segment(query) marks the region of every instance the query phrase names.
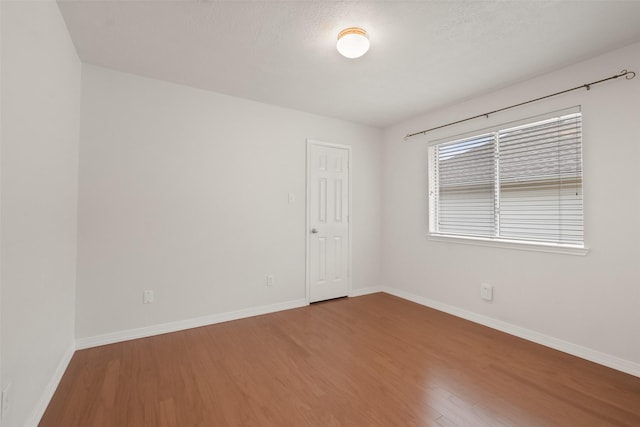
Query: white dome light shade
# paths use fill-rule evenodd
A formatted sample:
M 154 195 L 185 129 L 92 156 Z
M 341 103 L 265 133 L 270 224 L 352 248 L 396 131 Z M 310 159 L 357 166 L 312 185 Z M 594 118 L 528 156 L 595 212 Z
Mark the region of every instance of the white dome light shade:
M 353 27 L 342 30 L 338 35 L 337 49 L 344 57 L 354 59 L 352 58 L 357 58 L 363 55 L 368 51 L 370 44 L 365 30 L 357 27 Z

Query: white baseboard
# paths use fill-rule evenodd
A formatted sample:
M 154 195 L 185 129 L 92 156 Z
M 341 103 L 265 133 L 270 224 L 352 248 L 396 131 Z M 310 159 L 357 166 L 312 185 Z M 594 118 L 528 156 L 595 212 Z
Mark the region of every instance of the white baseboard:
M 569 342 L 503 321 L 452 306 L 398 289 L 385 287 L 380 289 L 387 293 L 425 306 L 462 318 L 548 347 L 624 372 L 640 378 L 640 364 Z
M 37 427 L 62 378 L 76 349 L 82 349 L 193 328 L 301 307 L 309 305 L 304 298 L 291 301 L 229 312 L 146 327 L 122 331 L 91 337 L 77 339 L 75 345 L 71 344 L 65 353 L 25 426 L 30 427 Z M 635 376 L 640 377 L 640 364 L 581 346 L 502 321 L 452 306 L 398 289 L 386 287 L 369 287 L 352 290 L 350 296 L 355 297 L 379 292 L 383 292 L 465 319 L 527 340 L 579 357 Z
M 259 315 L 285 310 L 302 307 L 308 305 L 305 299 L 296 300 L 222 313 L 190 319 L 183 320 L 116 332 L 90 337 L 80 338 L 76 340 L 76 347 L 78 350 L 83 349 L 141 338 L 189 329 Z
M 44 390 L 37 404 L 33 410 L 29 419 L 25 425 L 27 427 L 37 427 L 49 404 L 72 358 L 75 352 L 75 343 L 72 342 L 60 361 L 53 375 Z
M 349 297 L 354 297 L 366 295 L 374 293 L 383 292 L 384 290 L 383 288 L 379 287 L 366 287 L 364 288 L 352 289 L 349 294 Z

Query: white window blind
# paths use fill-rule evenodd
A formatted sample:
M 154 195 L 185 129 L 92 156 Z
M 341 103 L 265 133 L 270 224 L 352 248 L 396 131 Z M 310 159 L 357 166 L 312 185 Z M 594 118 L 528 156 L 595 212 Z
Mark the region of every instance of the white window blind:
M 496 240 L 530 242 L 584 247 L 582 181 L 581 113 L 573 113 L 557 117 L 440 144 L 430 147 L 429 155 L 430 233 L 437 235 L 480 238 Z

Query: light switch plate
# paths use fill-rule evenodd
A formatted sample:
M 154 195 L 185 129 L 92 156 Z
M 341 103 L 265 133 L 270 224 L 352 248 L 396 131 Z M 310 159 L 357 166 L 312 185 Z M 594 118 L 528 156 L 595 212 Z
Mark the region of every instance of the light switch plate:
M 143 304 L 150 304 L 154 302 L 154 291 L 152 290 L 144 290 L 143 293 Z

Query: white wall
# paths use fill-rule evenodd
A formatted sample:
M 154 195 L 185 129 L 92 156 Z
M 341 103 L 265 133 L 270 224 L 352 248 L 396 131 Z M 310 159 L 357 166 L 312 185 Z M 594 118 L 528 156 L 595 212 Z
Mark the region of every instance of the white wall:
M 1 262 L 2 285 L 1 328 L 2 352 L 1 383 L 3 388 L 10 383 L 10 408 L 3 421 L 5 427 L 20 427 L 36 424 L 74 348 L 74 321 L 75 303 L 78 147 L 81 65 L 55 2 L 2 2 L 2 122 L 1 205 L 2 233 Z
M 631 81 L 617 80 L 593 87 L 590 91 L 580 91 L 456 126 L 403 142 L 404 135 L 610 76 L 625 68 L 640 72 L 640 43 L 629 47 L 476 99 L 417 118 L 386 130 L 383 154 L 383 263 L 385 283 L 410 294 L 474 314 L 504 322 L 599 352 L 630 363 L 637 369 L 640 365 L 640 267 L 638 245 L 640 241 L 640 200 L 638 162 L 640 158 L 640 75 Z M 428 241 L 425 236 L 428 228 L 427 171 L 427 147 L 430 140 L 532 116 L 578 104 L 582 104 L 586 244 L 592 249 L 587 256 L 563 255 Z M 482 281 L 495 285 L 495 300 L 489 304 L 480 299 L 479 288 Z
M 305 299 L 305 188 L 306 138 L 350 145 L 353 151 L 353 289 L 379 285 L 381 130 L 363 126 L 85 65 L 83 75 L 80 163 L 77 315 L 76 326 L 79 339 L 233 311 Z M 142 305 L 143 289 L 155 290 L 155 304 Z M 265 274 L 276 274 L 276 286 L 265 287 Z M 287 204 L 288 192 L 295 194 L 295 203 Z

